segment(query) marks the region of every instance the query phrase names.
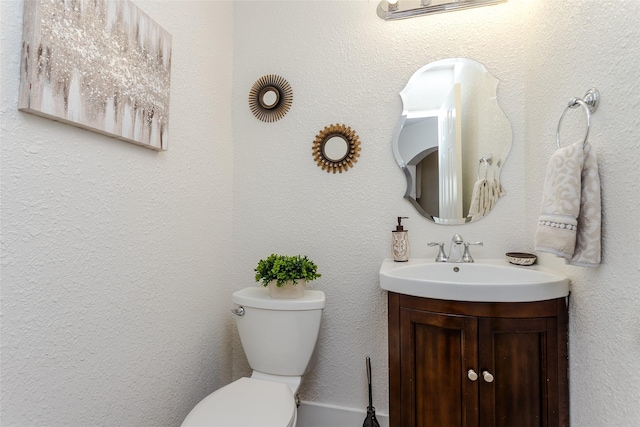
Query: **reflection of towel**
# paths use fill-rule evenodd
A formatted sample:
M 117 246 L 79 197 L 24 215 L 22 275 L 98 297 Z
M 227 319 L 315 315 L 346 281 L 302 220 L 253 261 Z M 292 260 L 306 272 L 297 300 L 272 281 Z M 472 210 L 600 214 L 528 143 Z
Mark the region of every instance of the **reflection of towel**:
M 471 221 L 481 218 L 490 212 L 497 202 L 505 193 L 502 186 L 499 181 L 495 180 L 490 182 L 485 179 L 477 181 L 473 189 L 468 217 L 471 217 Z
M 484 200 L 486 184 L 486 180 L 482 179 L 477 181 L 474 186 L 472 193 L 471 201 L 468 216 L 474 220 L 480 218 L 484 215 Z
M 558 149 L 552 156 L 547 169 L 542 198 L 542 206 L 536 233 L 536 250 L 551 253 L 563 258 L 571 265 L 594 267 L 601 262 L 601 213 L 600 184 L 595 153 L 593 153 L 589 144 L 576 143 L 570 146 Z
M 494 207 L 499 199 L 503 196 L 504 196 L 505 192 L 499 180 L 495 179 L 490 184 L 490 195 L 491 203 L 490 207 L 487 211 L 487 212 Z

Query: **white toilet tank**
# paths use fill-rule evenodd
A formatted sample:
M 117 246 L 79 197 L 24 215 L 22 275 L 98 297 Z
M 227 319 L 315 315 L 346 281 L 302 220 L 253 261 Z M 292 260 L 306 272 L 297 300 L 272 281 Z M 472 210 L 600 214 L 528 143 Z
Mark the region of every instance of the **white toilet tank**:
M 233 293 L 231 301 L 244 308 L 244 315 L 236 317 L 237 326 L 245 354 L 252 369 L 264 373 L 287 376 L 301 376 L 305 374 L 315 347 L 320 328 L 322 313 L 325 303 L 324 293 L 316 290 L 306 290 L 304 296 L 298 299 L 278 299 L 270 297 L 265 287 L 249 287 Z

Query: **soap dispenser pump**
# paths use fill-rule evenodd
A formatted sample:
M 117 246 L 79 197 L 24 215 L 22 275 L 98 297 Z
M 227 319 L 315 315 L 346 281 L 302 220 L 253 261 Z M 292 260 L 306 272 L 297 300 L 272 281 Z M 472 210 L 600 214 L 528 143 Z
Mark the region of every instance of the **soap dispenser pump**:
M 397 217 L 398 223 L 395 230 L 391 232 L 393 237 L 392 242 L 392 252 L 394 261 L 399 262 L 405 262 L 409 260 L 410 250 L 409 242 L 408 237 L 408 231 L 404 229 L 402 223 L 402 219 L 408 219 L 408 217 Z

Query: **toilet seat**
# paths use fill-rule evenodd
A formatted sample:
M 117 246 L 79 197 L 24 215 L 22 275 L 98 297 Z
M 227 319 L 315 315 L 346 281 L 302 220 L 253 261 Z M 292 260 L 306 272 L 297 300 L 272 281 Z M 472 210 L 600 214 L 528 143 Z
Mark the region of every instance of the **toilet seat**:
M 194 407 L 183 422 L 182 427 L 210 426 L 239 427 L 291 427 L 295 425 L 296 413 L 295 400 L 290 388 L 285 384 L 244 377 L 208 395 Z

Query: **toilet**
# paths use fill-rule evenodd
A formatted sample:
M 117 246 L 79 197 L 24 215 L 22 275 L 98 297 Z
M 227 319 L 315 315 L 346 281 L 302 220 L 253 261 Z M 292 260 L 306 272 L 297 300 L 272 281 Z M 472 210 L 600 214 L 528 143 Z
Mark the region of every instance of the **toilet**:
M 233 311 L 236 316 L 236 323 L 243 348 L 249 364 L 253 371 L 250 377 L 243 377 L 215 391 L 206 397 L 193 408 L 182 423 L 182 427 L 208 426 L 231 427 L 295 427 L 297 419 L 297 392 L 310 361 L 317 341 L 325 299 L 323 291 L 306 290 L 302 299 L 276 299 L 270 297 L 266 287 L 249 287 L 233 293 L 232 300 L 237 306 Z

